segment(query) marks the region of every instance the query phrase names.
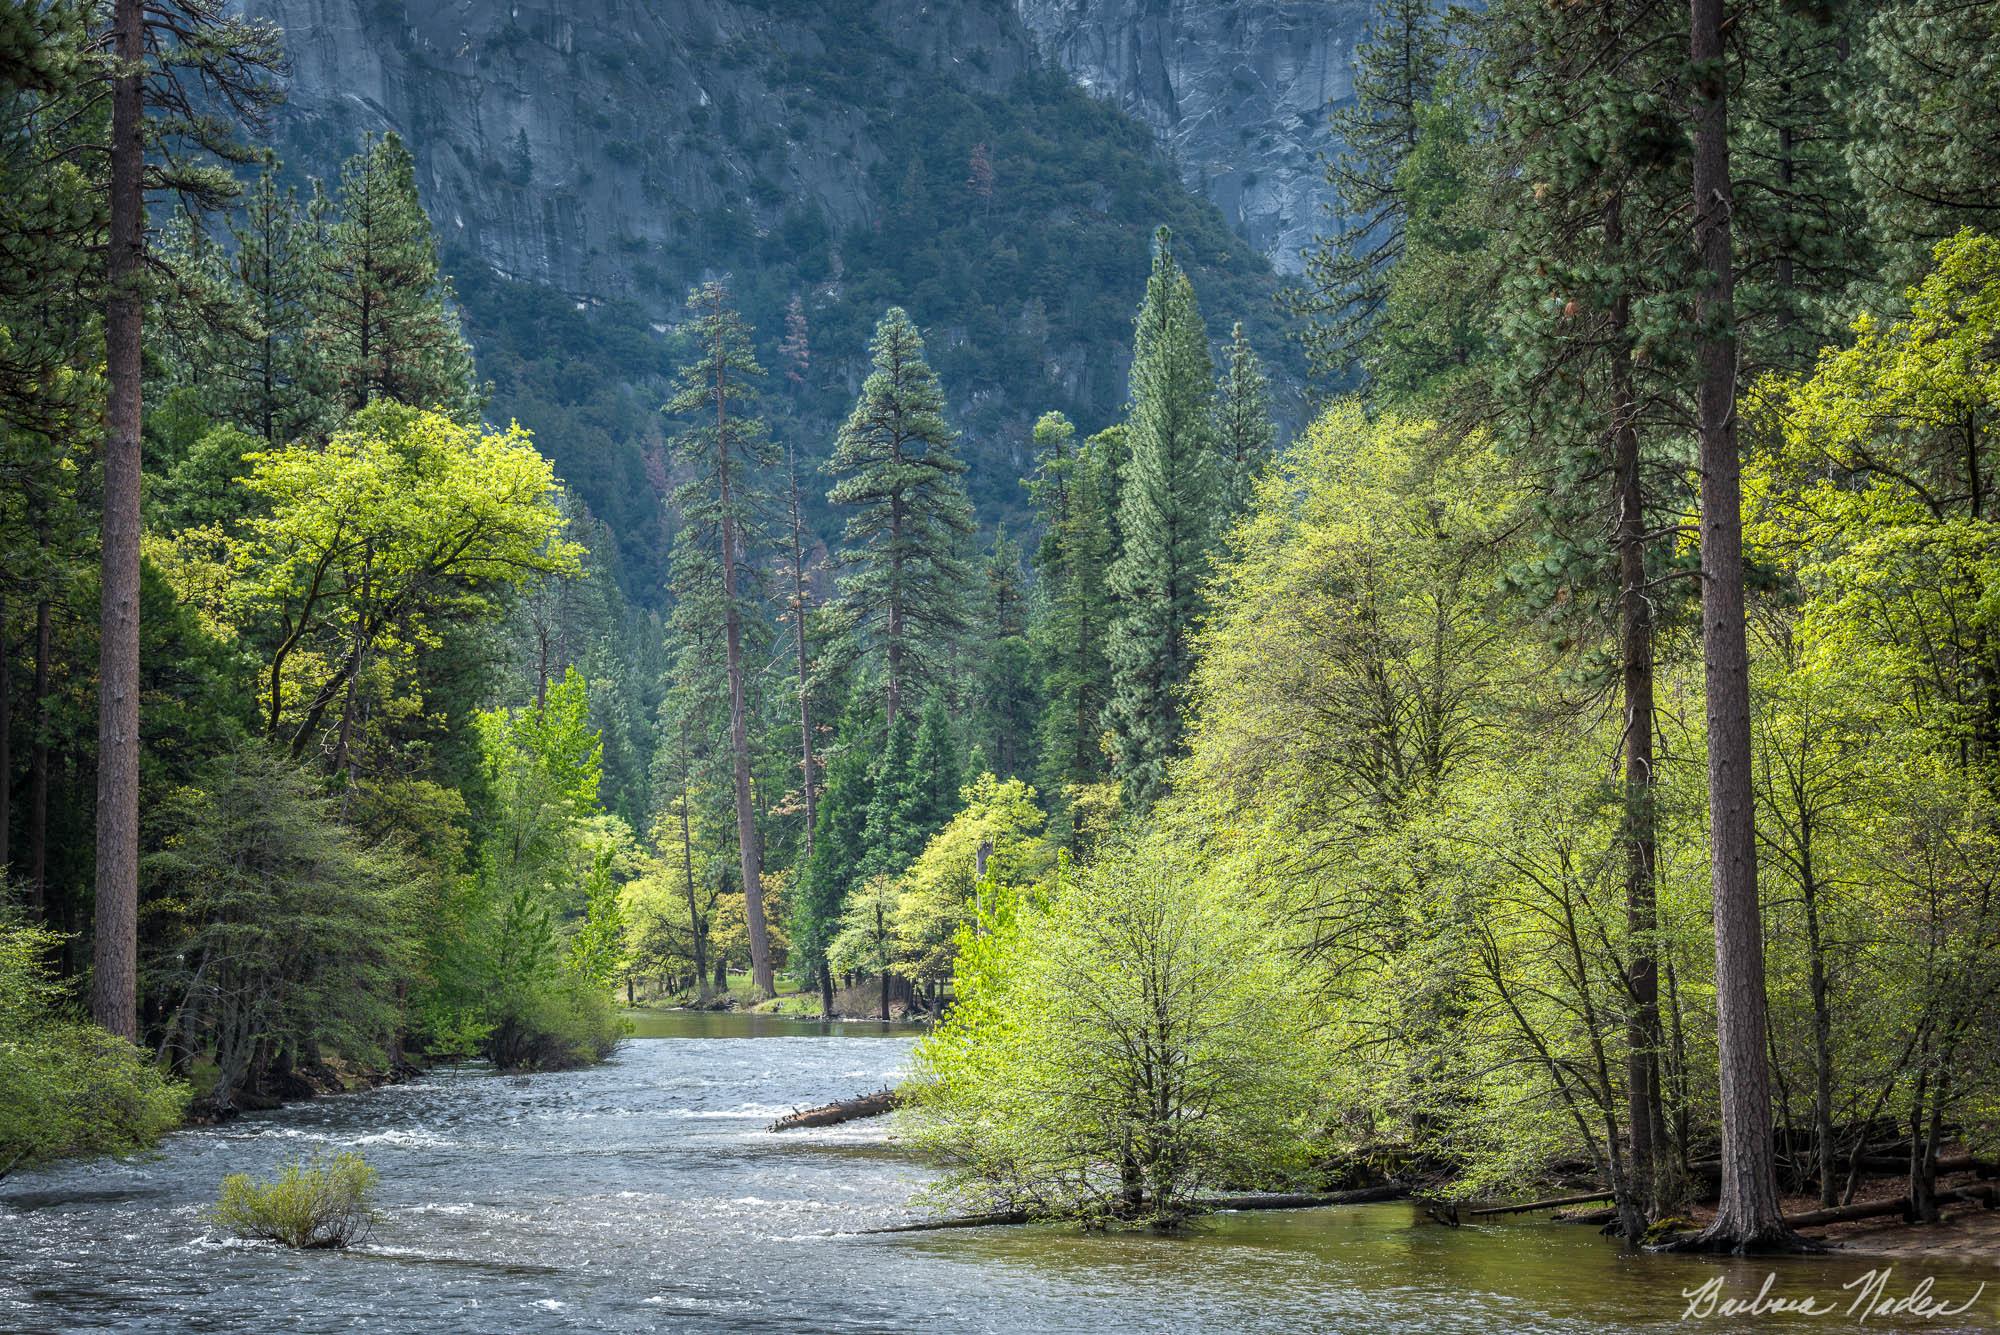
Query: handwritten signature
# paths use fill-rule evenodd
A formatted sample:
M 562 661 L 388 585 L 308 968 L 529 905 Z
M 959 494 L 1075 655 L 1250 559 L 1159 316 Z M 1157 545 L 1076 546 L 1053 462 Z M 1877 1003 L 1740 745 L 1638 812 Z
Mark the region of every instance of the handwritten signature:
M 1825 1294 L 1784 1295 L 1774 1291 L 1778 1276 L 1768 1272 L 1754 1297 L 1733 1297 L 1725 1294 L 1726 1278 L 1719 1275 L 1692 1289 L 1681 1290 L 1687 1305 L 1681 1315 L 1681 1320 L 1792 1315 L 1815 1317 L 1837 1315 L 1862 1321 L 1872 1318 L 1904 1316 L 1927 1320 L 1962 1315 L 1980 1299 L 1986 1286 L 1982 1281 L 1969 1297 L 1958 1303 L 1933 1293 L 1933 1278 L 1924 1276 L 1910 1291 L 1897 1295 L 1889 1290 L 1894 1267 L 1868 1271 L 1840 1288 L 1851 1296 L 1844 1300 Z

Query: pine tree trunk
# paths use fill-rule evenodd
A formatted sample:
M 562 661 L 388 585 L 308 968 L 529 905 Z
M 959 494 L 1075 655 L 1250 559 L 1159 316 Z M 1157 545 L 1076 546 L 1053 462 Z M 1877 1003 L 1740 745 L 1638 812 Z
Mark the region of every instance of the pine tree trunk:
M 794 629 L 802 760 L 802 780 L 805 809 L 804 859 L 810 861 L 814 850 L 817 795 L 808 676 L 809 670 L 806 622 L 808 599 L 804 565 L 802 516 L 796 452 L 789 454 Z
M 0 886 L 12 879 L 10 836 L 12 821 L 12 698 L 13 692 L 11 662 L 12 646 L 8 638 L 7 605 L 4 597 L 0 597 Z
M 29 905 L 37 914 L 47 915 L 47 838 L 50 759 L 48 706 L 49 670 L 52 657 L 52 605 L 46 593 L 37 601 L 35 653 L 30 720 L 34 730 L 31 742 L 29 776 L 28 847 Z
M 720 530 L 727 670 L 730 690 L 730 730 L 738 839 L 754 989 L 761 998 L 775 993 L 761 881 L 761 852 L 752 796 L 740 613 L 737 604 L 737 531 L 733 509 L 727 405 L 727 389 L 723 344 L 719 334 L 714 349 L 715 398 L 717 421 L 716 460 L 721 513 Z
M 1810 842 L 1804 842 L 1801 879 L 1807 931 L 1810 991 L 1814 1024 L 1814 1129 L 1820 1204 L 1828 1208 L 1837 1204 L 1835 1180 L 1836 1136 L 1833 1121 L 1831 1022 L 1828 978 L 1818 912 L 1818 888 L 1810 854 Z M 1802 816 L 1802 841 L 1809 839 L 1809 817 Z
M 96 838 L 93 1018 L 109 1032 L 136 1042 L 139 714 L 142 345 L 144 254 L 144 103 L 145 20 L 143 0 L 115 0 L 112 43 L 120 66 L 113 80 L 106 313 L 107 431 L 103 467 L 101 618 Z
M 819 971 L 819 984 L 822 1019 L 832 1019 L 834 1012 L 834 988 L 830 965 L 822 961 Z
M 1664 1207 L 1657 1165 L 1665 1127 L 1659 1085 L 1660 1026 L 1656 950 L 1655 868 L 1656 864 L 1653 623 L 1645 560 L 1646 531 L 1636 402 L 1629 356 L 1630 299 L 1622 290 L 1612 304 L 1611 382 L 1615 529 L 1618 558 L 1625 778 L 1626 893 L 1630 959 L 1627 975 L 1627 1093 L 1630 1146 L 1629 1183 L 1646 1223 L 1659 1216 Z M 1605 210 L 1605 244 L 1615 259 L 1623 243 L 1622 202 L 1615 193 Z
M 1745 597 L 1741 542 L 1741 490 L 1735 414 L 1737 358 L 1733 304 L 1732 208 L 1722 0 L 1691 0 L 1690 56 L 1695 69 L 1694 237 L 1707 277 L 1694 307 L 1700 335 L 1697 403 L 1701 481 L 1700 540 L 1716 967 L 1717 1023 L 1722 1133 L 1720 1198 L 1715 1219 L 1701 1237 L 1701 1246 L 1733 1252 L 1801 1246 L 1785 1223 L 1779 1206 L 1771 1130 L 1763 945 L 1756 873 Z
M 691 828 L 689 811 L 688 732 L 687 724 L 684 718 L 681 723 L 680 754 L 681 765 L 680 802 L 680 821 L 683 852 L 686 897 L 690 915 L 691 948 L 698 1001 L 708 1000 L 708 977 L 704 925 L 699 914 L 692 862 Z

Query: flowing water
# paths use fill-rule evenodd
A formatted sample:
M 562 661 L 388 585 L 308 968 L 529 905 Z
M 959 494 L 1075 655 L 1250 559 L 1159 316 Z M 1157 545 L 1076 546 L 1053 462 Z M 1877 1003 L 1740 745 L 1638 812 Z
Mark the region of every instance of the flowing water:
M 21 1173 L 0 1186 L 0 1330 L 551 1332 L 572 1331 L 1366 1331 L 1372 1335 L 1663 1330 L 1679 1325 L 1686 1290 L 1721 1279 L 1729 1297 L 1753 1298 L 1770 1265 L 1623 1255 L 1579 1227 L 1520 1221 L 1456 1230 L 1425 1223 L 1406 1205 L 1222 1216 L 1185 1238 L 1005 1228 L 865 1237 L 855 1230 L 908 1219 L 927 1170 L 893 1144 L 883 1121 L 777 1136 L 763 1129 L 779 1112 L 880 1087 L 906 1063 L 912 1037 L 879 1025 L 820 1026 L 738 1016 L 650 1016 L 610 1063 L 586 1071 L 514 1078 L 471 1067 L 437 1071 L 412 1084 L 311 1103 L 171 1136 L 156 1156 Z M 308 1150 L 359 1149 L 380 1169 L 382 1218 L 366 1244 L 345 1253 L 296 1253 L 223 1239 L 203 1218 L 225 1173 L 259 1173 Z M 1846 1285 L 1872 1264 L 1846 1256 L 1779 1264 L 1773 1292 L 1838 1306 L 1826 1317 L 1691 1321 L 1763 1330 L 1854 1329 Z M 1886 1293 L 1900 1297 L 1928 1274 L 1935 1296 L 1957 1306 L 1986 1278 L 1988 1291 L 1967 1313 L 1927 1320 L 1876 1318 L 1867 1329 L 1985 1330 L 2000 1327 L 2000 1271 L 1899 1262 Z

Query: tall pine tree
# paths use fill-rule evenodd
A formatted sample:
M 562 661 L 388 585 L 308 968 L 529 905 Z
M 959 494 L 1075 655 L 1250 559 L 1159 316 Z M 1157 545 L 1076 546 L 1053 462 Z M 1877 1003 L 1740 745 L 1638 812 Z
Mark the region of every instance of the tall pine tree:
M 1202 609 L 1202 585 L 1208 574 L 1218 525 L 1213 366 L 1191 283 L 1173 258 L 1170 233 L 1162 226 L 1156 237 L 1153 268 L 1138 319 L 1131 379 L 1129 451 L 1118 511 L 1123 544 L 1110 573 L 1118 608 L 1108 631 L 1113 690 L 1107 717 L 1115 737 L 1115 769 L 1129 801 L 1138 808 L 1149 806 L 1165 786 L 1168 761 L 1179 751 L 1183 730 L 1183 695 L 1194 662 L 1190 635 Z
M 1255 479 L 1275 444 L 1276 430 L 1270 415 L 1269 382 L 1254 351 L 1250 346 L 1239 321 L 1233 326 L 1227 361 L 1218 389 L 1216 430 L 1220 452 L 1220 499 L 1223 515 L 1233 517 L 1248 509 Z
M 866 647 L 880 654 L 887 722 L 893 724 L 902 711 L 905 691 L 937 681 L 966 625 L 965 593 L 971 574 L 958 548 L 974 527 L 962 480 L 966 468 L 955 447 L 956 436 L 944 420 L 944 392 L 924 357 L 923 339 L 905 311 L 892 307 L 878 324 L 871 345 L 873 369 L 849 418 L 840 430 L 827 470 L 837 479 L 827 495 L 831 504 L 851 508 L 840 558 L 847 571 L 840 581 L 841 599 Z
M 732 762 L 736 825 L 754 984 L 760 995 L 772 995 L 775 985 L 763 900 L 762 855 L 751 783 L 743 595 L 747 559 L 745 533 L 756 472 L 776 460 L 761 420 L 751 414 L 755 381 L 764 374 L 752 351 L 750 328 L 731 307 L 724 287 L 710 282 L 689 296 L 695 317 L 687 330 L 699 352 L 679 374 L 676 393 L 665 411 L 687 422 L 674 441 L 675 454 L 691 475 L 675 494 L 696 542 L 713 548 L 714 564 L 690 562 L 681 568 L 688 580 L 675 591 L 681 602 L 698 605 L 720 632 L 727 680 L 729 748 Z

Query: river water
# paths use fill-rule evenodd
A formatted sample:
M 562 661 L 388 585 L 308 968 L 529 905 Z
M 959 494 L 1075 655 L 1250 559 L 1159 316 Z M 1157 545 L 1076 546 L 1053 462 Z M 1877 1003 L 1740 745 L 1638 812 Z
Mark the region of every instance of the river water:
M 511 1078 L 473 1067 L 435 1071 L 416 1083 L 311 1103 L 171 1136 L 156 1156 L 18 1174 L 0 1187 L 0 1330 L 550 1332 L 585 1331 L 899 1332 L 928 1331 L 1520 1333 L 1683 1329 L 1684 1291 L 1720 1279 L 1726 1296 L 1752 1299 L 1770 1265 L 1626 1255 L 1582 1228 L 1522 1221 L 1455 1230 L 1425 1223 L 1405 1204 L 1220 1217 L 1189 1236 L 1083 1235 L 1042 1227 L 860 1237 L 854 1230 L 907 1219 L 927 1171 L 895 1146 L 883 1121 L 777 1136 L 763 1128 L 785 1110 L 878 1088 L 905 1065 L 912 1037 L 874 1025 L 817 1026 L 733 1016 L 651 1016 L 609 1063 L 586 1071 Z M 366 1244 L 345 1253 L 296 1253 L 223 1239 L 203 1218 L 227 1172 L 263 1173 L 311 1149 L 362 1151 L 381 1172 L 381 1219 Z M 1986 1294 L 1963 1316 L 1870 1320 L 1867 1329 L 2000 1329 L 2000 1271 L 1900 1262 L 1885 1292 L 1900 1297 L 1929 1275 L 1935 1296 L 1957 1306 L 1990 1278 Z M 1843 1256 L 1780 1264 L 1772 1292 L 1838 1306 L 1827 1316 L 1688 1323 L 1765 1330 L 1854 1329 L 1846 1285 L 1872 1264 Z

